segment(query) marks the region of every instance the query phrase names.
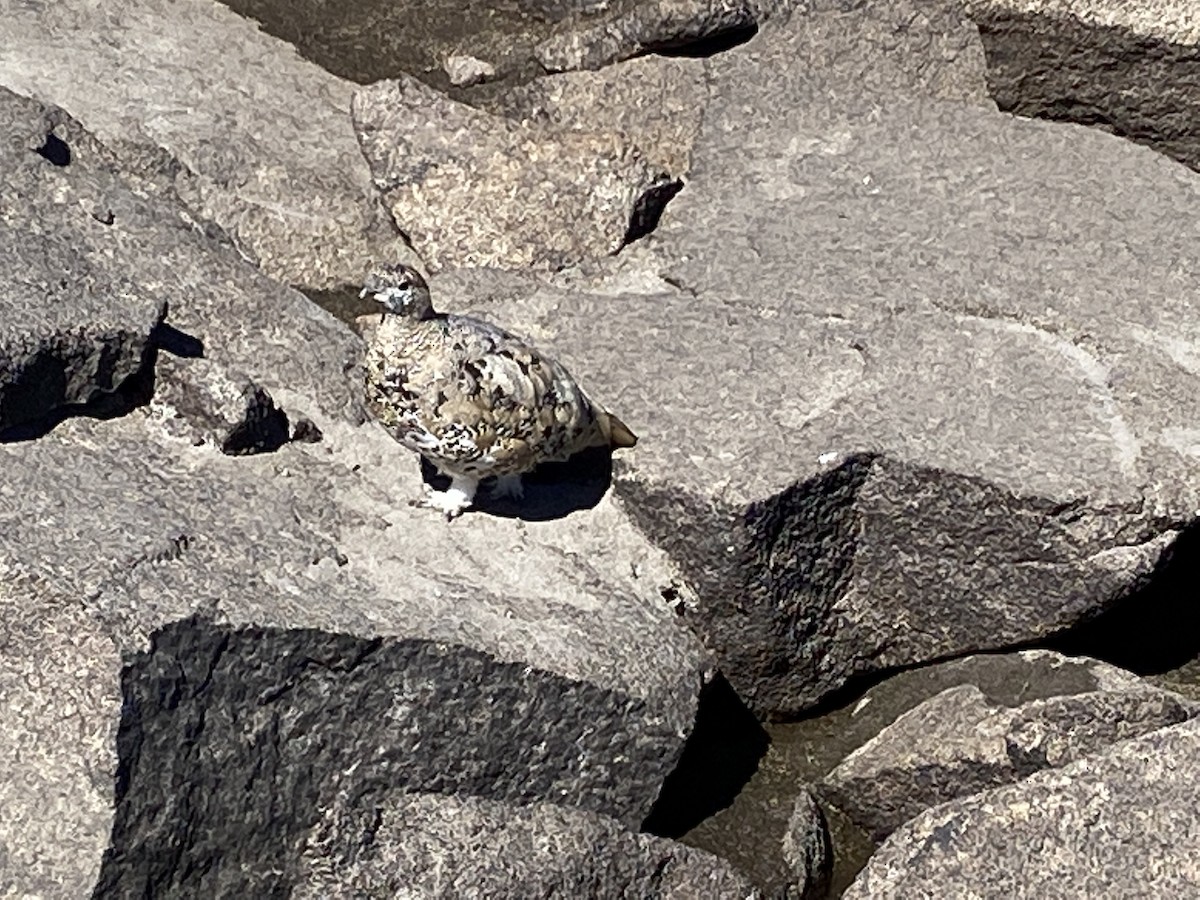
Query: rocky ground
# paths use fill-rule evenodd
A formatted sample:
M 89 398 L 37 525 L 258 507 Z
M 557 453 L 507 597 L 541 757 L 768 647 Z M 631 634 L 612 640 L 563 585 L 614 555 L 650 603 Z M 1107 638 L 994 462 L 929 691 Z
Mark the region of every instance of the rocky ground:
M 509 0 L 497 4 L 238 0 L 64 0 L 10 5 L 0 24 L 0 808 L 0 894 L 17 897 L 470 897 L 1185 897 L 1200 893 L 1200 294 L 1197 286 L 1200 18 L 1183 0 L 809 0 Z M 551 349 L 642 438 L 636 449 L 537 472 L 522 504 L 496 500 L 451 523 L 408 503 L 421 492 L 421 467 L 363 412 L 357 283 L 370 263 L 410 260 L 428 271 L 439 307 L 482 314 Z

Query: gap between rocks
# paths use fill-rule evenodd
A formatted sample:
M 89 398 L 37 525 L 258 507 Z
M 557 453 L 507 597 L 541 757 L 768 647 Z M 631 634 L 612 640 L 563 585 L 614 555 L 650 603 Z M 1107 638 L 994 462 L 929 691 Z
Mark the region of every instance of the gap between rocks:
M 691 58 L 709 58 L 728 51 L 748 42 L 758 34 L 759 26 L 747 9 L 743 10 L 741 16 L 726 23 L 718 29 L 694 36 L 680 36 L 670 40 L 648 42 L 637 56 L 650 55 Z

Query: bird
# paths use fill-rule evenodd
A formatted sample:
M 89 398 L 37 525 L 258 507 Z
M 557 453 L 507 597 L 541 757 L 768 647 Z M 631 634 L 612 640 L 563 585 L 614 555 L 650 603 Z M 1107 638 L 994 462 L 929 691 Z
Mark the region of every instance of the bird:
M 366 404 L 371 413 L 400 444 L 424 458 L 451 482 L 442 492 L 426 486 L 425 496 L 417 505 L 433 508 L 452 520 L 472 506 L 481 481 L 496 476 L 495 495 L 522 496 L 521 476 L 542 463 L 563 461 L 584 449 L 601 446 L 613 449 L 633 447 L 639 439 L 619 418 L 591 399 L 563 365 L 535 348 L 529 341 L 481 319 L 435 311 L 427 282 L 415 268 L 404 264 L 387 264 L 374 269 L 365 277 L 359 297 L 371 297 L 382 306 L 378 326 L 370 337 L 365 360 Z

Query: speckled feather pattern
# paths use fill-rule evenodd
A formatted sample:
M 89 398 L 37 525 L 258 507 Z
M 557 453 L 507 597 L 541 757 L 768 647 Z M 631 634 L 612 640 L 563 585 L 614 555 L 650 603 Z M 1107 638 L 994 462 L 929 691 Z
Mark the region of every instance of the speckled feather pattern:
M 524 473 L 543 462 L 564 460 L 583 449 L 610 442 L 600 421 L 602 415 L 563 366 L 515 336 L 479 319 L 441 314 L 425 319 L 385 314 L 371 341 L 366 360 L 366 399 L 373 413 L 400 443 L 425 457 L 443 473 L 477 478 Z

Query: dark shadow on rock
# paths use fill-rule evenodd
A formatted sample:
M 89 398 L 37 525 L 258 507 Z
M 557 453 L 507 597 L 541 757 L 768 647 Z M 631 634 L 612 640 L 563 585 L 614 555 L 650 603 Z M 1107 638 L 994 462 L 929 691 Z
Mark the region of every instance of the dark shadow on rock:
M 255 401 L 251 403 L 245 419 L 232 430 L 221 444 L 221 452 L 227 455 L 250 455 L 276 451 L 291 440 L 292 428 L 290 421 L 284 410 L 275 407 L 266 391 L 261 388 L 255 388 Z
M 1199 521 L 1184 529 L 1147 578 L 1125 598 L 1102 615 L 1067 631 L 1044 644 L 1064 654 L 1091 656 L 1143 675 L 1161 674 L 1200 657 L 1200 525 Z
M 759 32 L 759 27 L 749 10 L 743 10 L 741 15 L 731 20 L 718 30 L 697 36 L 681 36 L 671 40 L 647 43 L 640 55 L 652 54 L 670 57 L 707 58 L 725 52 L 750 41 Z
M 121 675 L 123 704 L 116 742 L 118 756 L 113 827 L 93 897 L 291 897 L 296 861 L 308 831 L 333 807 L 370 810 L 397 792 L 415 791 L 467 795 L 519 803 L 547 800 L 619 817 L 631 798 L 654 788 L 667 734 L 648 735 L 642 700 L 516 663 L 502 662 L 471 648 L 424 640 L 367 638 L 312 629 L 231 628 L 199 616 L 165 625 L 151 636 L 149 649 L 130 656 Z
M 57 167 L 68 167 L 72 160 L 72 153 L 69 145 L 52 132 L 47 132 L 44 143 L 35 151 L 42 157 Z
M 684 187 L 681 180 L 668 180 L 652 187 L 641 195 L 635 205 L 626 234 L 623 239 L 622 248 L 654 231 L 658 224 L 667 205 Z
M 356 330 L 356 319 L 360 316 L 380 312 L 380 305 L 371 297 L 360 297 L 360 287 L 356 285 L 346 285 L 326 290 L 308 289 L 302 291 L 309 300 L 354 330 Z
M 1200 171 L 1200 59 L 1200 48 L 1176 44 L 1121 27 L 1090 24 L 1071 16 L 1017 13 L 995 7 L 974 16 L 986 55 L 988 88 L 999 109 L 1028 117 L 1064 121 L 1100 128 L 1151 148 Z
M 103 420 L 121 417 L 148 403 L 154 394 L 156 349 L 147 345 L 140 368 L 110 391 L 99 392 L 85 403 L 55 403 L 53 399 L 66 393 L 67 376 L 65 362 L 51 354 L 40 355 L 25 367 L 23 377 L 37 388 L 20 404 L 31 408 L 27 414 L 10 409 L 10 420 L 16 419 L 13 425 L 0 430 L 0 444 L 40 439 L 67 419 L 80 416 Z M 33 409 L 50 410 L 39 414 Z
M 676 767 L 666 779 L 654 806 L 642 825 L 642 830 L 662 837 L 679 838 L 707 818 L 729 805 L 754 774 L 770 743 L 768 735 L 723 676 L 717 674 L 701 691 L 695 725 Z
M 205 347 L 202 340 L 179 330 L 165 322 L 156 326 L 152 333 L 151 338 L 155 346 L 166 351 L 174 356 L 185 358 L 200 358 L 204 356 Z
M 595 507 L 612 485 L 612 453 L 607 447 L 597 447 L 582 451 L 564 462 L 543 464 L 521 478 L 525 495 L 520 499 L 494 496 L 494 481 L 486 481 L 481 485 L 475 501 L 466 514 L 481 513 L 506 518 L 516 518 L 528 521 L 544 521 L 566 517 L 570 513 Z M 444 490 L 451 483 L 448 477 L 439 474 L 429 462 L 421 458 L 422 481 L 436 490 Z

